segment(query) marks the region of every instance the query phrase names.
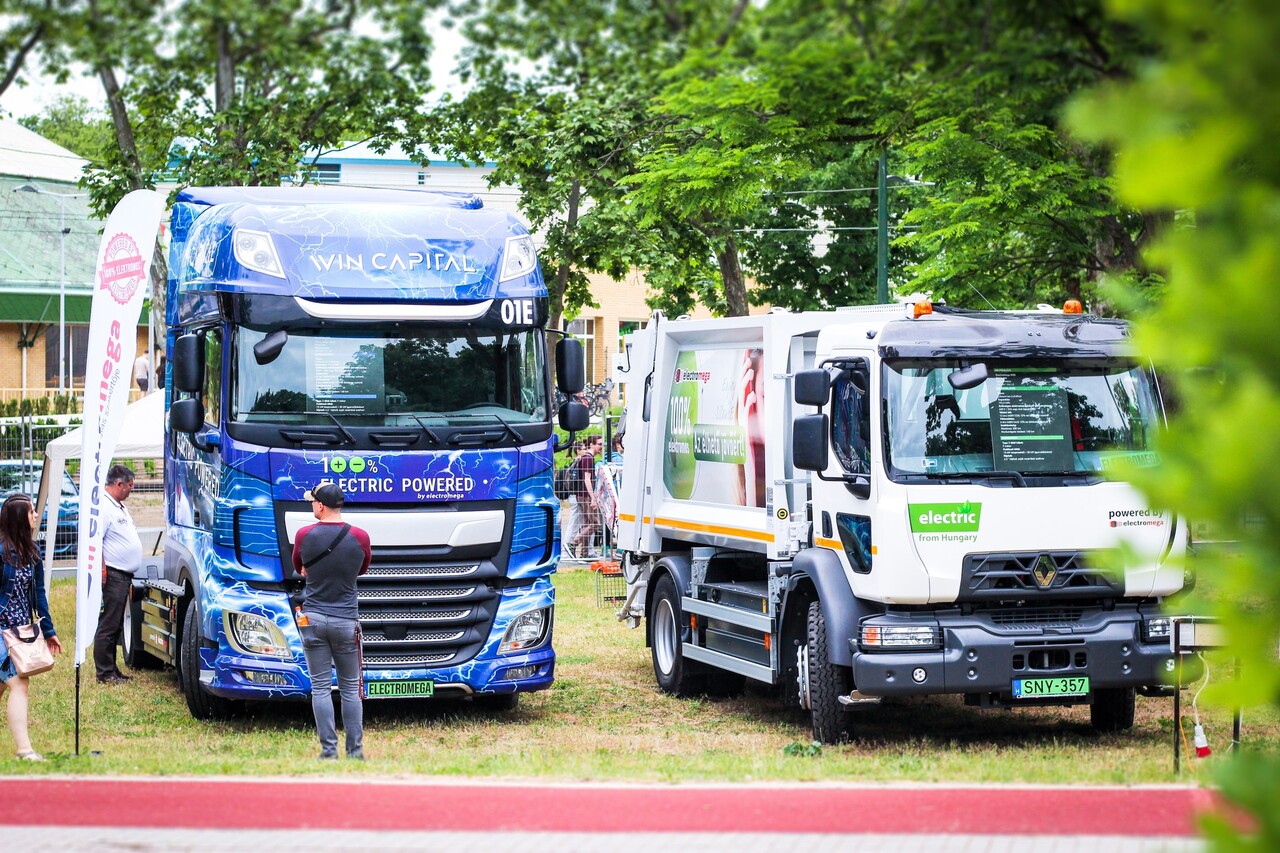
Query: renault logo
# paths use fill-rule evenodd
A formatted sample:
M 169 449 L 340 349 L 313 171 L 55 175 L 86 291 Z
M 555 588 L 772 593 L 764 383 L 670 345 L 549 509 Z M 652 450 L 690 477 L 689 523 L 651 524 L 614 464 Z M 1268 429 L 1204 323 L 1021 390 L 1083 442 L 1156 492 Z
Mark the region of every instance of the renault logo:
M 1057 569 L 1049 556 L 1041 554 L 1032 570 L 1032 575 L 1038 588 L 1042 589 L 1046 589 L 1050 588 L 1057 574 Z

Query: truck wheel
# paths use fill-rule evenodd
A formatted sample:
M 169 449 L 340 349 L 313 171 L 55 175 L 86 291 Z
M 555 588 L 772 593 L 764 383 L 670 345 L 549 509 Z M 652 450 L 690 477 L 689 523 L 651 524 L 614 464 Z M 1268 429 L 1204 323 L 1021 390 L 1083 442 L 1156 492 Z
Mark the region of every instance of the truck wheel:
M 200 663 L 199 659 L 200 637 L 200 623 L 197 603 L 193 600 L 187 607 L 182 631 L 180 653 L 182 662 L 180 682 L 189 710 L 195 718 L 203 720 L 218 720 L 231 718 L 238 703 L 208 693 L 200 683 Z
M 705 693 L 707 685 L 706 673 L 695 662 L 684 659 L 682 655 L 683 643 L 692 638 L 687 618 L 682 613 L 679 593 L 674 582 L 669 574 L 663 574 L 654 588 L 654 598 L 650 619 L 652 661 L 658 686 L 666 693 L 683 697 Z
M 127 604 L 124 613 L 124 619 L 121 642 L 125 664 L 133 669 L 159 669 L 162 665 L 162 661 L 144 650 L 142 641 L 143 619 L 142 603 L 137 587 L 131 587 Z
M 1097 732 L 1108 733 L 1130 730 L 1134 723 L 1136 696 L 1136 690 L 1132 688 L 1101 688 L 1094 691 L 1090 713 L 1091 725 Z
M 800 679 L 801 704 L 807 703 L 812 717 L 812 738 L 822 744 L 834 744 L 849 739 L 849 716 L 846 708 L 837 698 L 852 691 L 852 675 L 850 669 L 830 662 L 828 652 L 827 629 L 820 602 L 815 601 L 809 604 L 807 627 L 807 645 L 801 648 Z

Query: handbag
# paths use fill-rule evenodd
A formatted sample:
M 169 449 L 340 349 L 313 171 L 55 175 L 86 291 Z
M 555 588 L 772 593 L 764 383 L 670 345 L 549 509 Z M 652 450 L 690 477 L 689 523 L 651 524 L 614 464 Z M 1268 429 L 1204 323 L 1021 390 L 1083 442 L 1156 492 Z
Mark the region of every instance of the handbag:
M 0 632 L 16 671 L 19 676 L 29 677 L 49 671 L 54 665 L 53 655 L 41 630 L 37 621 L 34 617 L 31 624 L 8 628 Z M 29 602 L 35 604 L 35 584 L 33 576 L 29 598 Z
M 52 669 L 54 665 L 53 655 L 37 623 L 2 630 L 2 634 L 10 657 L 19 676 L 29 677 L 43 673 Z

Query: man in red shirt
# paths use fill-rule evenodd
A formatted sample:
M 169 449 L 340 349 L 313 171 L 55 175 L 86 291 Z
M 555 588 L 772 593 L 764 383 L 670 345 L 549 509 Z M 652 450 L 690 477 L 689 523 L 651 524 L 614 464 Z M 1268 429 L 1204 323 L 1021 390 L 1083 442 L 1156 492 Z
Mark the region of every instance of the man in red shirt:
M 372 556 L 368 532 L 344 522 L 340 511 L 346 499 L 337 483 L 322 482 L 303 496 L 312 502 L 312 511 L 319 522 L 300 529 L 295 537 L 292 558 L 295 570 L 305 578 L 304 603 L 297 617 L 311 681 L 313 710 L 322 749 L 321 759 L 337 758 L 337 734 L 331 694 L 334 668 L 337 672 L 348 758 L 363 760 L 360 648 L 356 578 L 367 571 Z

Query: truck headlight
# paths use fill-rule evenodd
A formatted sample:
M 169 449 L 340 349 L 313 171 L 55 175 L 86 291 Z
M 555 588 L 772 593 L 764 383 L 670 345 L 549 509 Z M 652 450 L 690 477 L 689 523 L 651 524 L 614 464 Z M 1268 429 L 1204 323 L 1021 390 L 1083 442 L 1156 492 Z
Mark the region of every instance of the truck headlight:
M 508 627 L 498 649 L 498 654 L 505 654 L 532 649 L 542 644 L 549 633 L 551 622 L 551 608 L 541 608 L 524 613 L 513 620 Z
M 233 232 L 232 240 L 234 257 L 239 264 L 247 269 L 278 278 L 286 278 L 270 234 L 265 232 L 241 228 L 236 228 Z
M 223 618 L 225 632 L 231 645 L 239 651 L 247 654 L 288 659 L 292 654 L 280 628 L 270 618 L 255 614 L 232 611 L 224 611 Z
M 936 649 L 941 647 L 941 632 L 938 627 L 925 625 L 890 625 L 869 624 L 861 626 L 860 645 L 864 650 L 911 650 Z
M 1171 628 L 1171 620 L 1167 617 L 1157 617 L 1144 620 L 1142 624 L 1142 634 L 1144 642 L 1150 643 L 1159 642 L 1167 642 L 1170 636 Z
M 532 238 L 528 235 L 508 237 L 505 244 L 499 281 L 504 282 L 531 273 L 537 265 L 537 257 Z

